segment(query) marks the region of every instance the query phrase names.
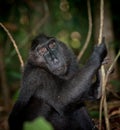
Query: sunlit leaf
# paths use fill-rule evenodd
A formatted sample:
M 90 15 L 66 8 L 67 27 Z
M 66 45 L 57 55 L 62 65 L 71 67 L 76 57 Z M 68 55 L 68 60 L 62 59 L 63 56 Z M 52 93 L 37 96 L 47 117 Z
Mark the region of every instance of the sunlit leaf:
M 52 125 L 43 118 L 38 118 L 34 120 L 35 121 L 29 122 L 24 123 L 24 130 L 53 130 Z

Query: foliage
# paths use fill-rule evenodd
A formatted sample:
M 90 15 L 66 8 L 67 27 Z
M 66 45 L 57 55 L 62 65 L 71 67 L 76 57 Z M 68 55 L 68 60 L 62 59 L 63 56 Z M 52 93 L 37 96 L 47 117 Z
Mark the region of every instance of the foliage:
M 36 119 L 32 122 L 26 122 L 24 125 L 24 130 L 53 130 L 53 129 L 50 123 L 48 122 L 43 118 L 38 118 Z

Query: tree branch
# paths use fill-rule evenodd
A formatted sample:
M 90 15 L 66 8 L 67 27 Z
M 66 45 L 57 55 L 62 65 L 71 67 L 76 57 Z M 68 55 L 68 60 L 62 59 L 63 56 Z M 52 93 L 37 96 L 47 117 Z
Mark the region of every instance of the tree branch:
M 106 84 L 108 79 L 106 78 L 104 66 L 102 66 L 101 69 L 101 73 L 102 77 L 101 75 L 102 83 L 102 96 L 100 104 L 100 117 L 99 115 L 100 126 L 99 130 L 101 130 L 102 115 L 102 105 L 104 105 L 104 112 L 106 125 L 106 129 L 109 130 L 110 130 L 110 126 L 109 121 L 108 112 L 106 98 L 106 88 L 105 90 Z M 101 0 L 100 3 L 100 26 L 99 35 L 98 44 L 100 44 L 102 40 L 103 29 L 104 15 L 104 0 Z
M 92 32 L 92 18 L 91 11 L 90 0 L 87 0 L 88 14 L 89 24 L 89 28 L 86 40 L 82 49 L 79 53 L 77 59 L 79 61 L 83 55 L 85 51 L 88 46 L 91 36 Z
M 20 53 L 15 41 L 10 33 L 6 27 L 0 22 L 0 25 L 4 30 L 7 34 L 13 44 L 14 47 L 18 56 L 19 60 L 21 64 L 21 68 L 23 68 L 24 64 L 22 57 L 20 54 Z

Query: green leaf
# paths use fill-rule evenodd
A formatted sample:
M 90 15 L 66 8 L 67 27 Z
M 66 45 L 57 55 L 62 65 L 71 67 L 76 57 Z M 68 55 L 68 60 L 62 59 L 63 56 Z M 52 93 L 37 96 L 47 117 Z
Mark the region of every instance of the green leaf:
M 14 70 L 8 72 L 9 76 L 14 78 L 17 79 L 21 79 L 21 73 L 20 72 L 12 71 Z
M 13 96 L 12 98 L 15 102 L 18 98 L 19 94 L 19 90 L 17 90 Z
M 25 122 L 24 125 L 24 130 L 53 130 L 53 129 L 52 125 L 43 118 L 41 117 L 42 118 L 38 118 L 31 122 Z

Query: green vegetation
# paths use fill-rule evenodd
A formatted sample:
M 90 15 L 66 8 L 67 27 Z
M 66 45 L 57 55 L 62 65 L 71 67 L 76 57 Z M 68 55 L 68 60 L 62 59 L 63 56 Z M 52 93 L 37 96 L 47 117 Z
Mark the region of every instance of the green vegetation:
M 24 130 L 53 130 L 53 129 L 50 123 L 48 122 L 43 118 L 38 118 L 36 119 L 32 122 L 26 122 L 24 125 Z

